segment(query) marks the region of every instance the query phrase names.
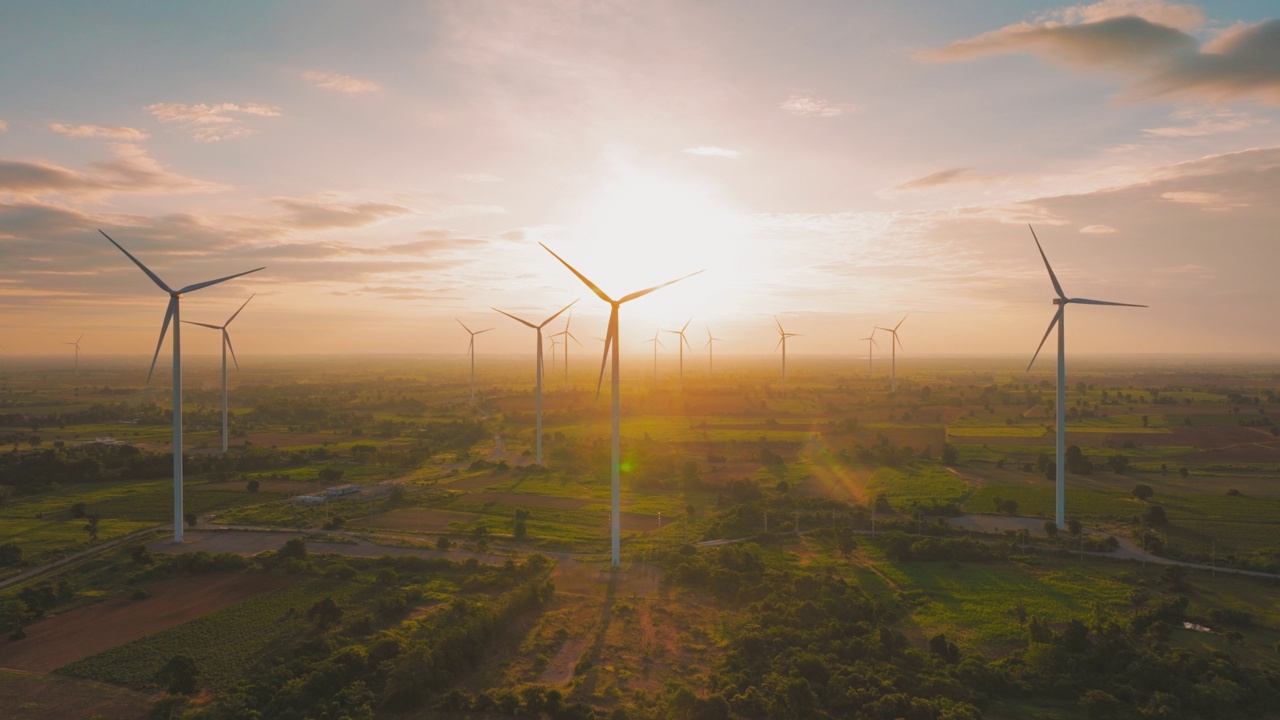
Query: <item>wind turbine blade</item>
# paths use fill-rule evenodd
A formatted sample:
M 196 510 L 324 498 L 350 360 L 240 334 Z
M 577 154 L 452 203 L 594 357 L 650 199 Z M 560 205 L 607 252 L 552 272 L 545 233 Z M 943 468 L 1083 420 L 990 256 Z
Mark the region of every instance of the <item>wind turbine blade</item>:
M 688 341 L 683 331 L 680 335 L 681 340 L 685 346 L 692 351 L 692 347 Z
M 200 326 L 208 328 L 213 329 L 223 330 L 225 327 L 209 324 L 192 321 L 180 321 L 184 324 L 188 324 Z
M 467 326 L 459 319 L 455 317 L 455 321 L 456 321 L 470 334 L 474 335 L 468 326 Z
M 899 349 L 904 349 L 902 344 L 896 332 L 893 335 L 893 340 L 897 345 Z
M 490 328 L 482 330 L 479 331 L 475 331 L 472 335 L 477 335 L 482 334 L 486 332 L 492 331 L 494 328 Z
M 875 342 L 874 337 L 867 338 L 871 343 L 873 346 L 878 348 L 878 343 Z
M 490 307 L 495 311 L 519 322 L 531 328 L 536 330 L 539 326 L 533 324 L 525 320 L 500 310 L 496 308 Z
M 692 316 L 682 328 L 681 331 L 682 333 L 687 330 L 688 327 L 692 320 Z
M 78 345 L 78 344 L 83 337 L 85 333 L 82 332 L 80 336 L 77 339 L 74 344 Z
M 781 325 L 779 320 L 775 314 L 775 322 L 777 325 L 780 334 L 785 332 L 785 331 Z
M 158 357 L 159 352 L 171 321 L 175 313 L 178 300 L 176 296 L 171 295 L 165 316 L 162 325 L 161 331 L 148 375 L 147 380 L 148 385 L 153 373 Z M 180 407 L 176 412 L 181 412 Z
M 699 274 L 706 270 L 700 270 L 695 272 L 668 282 L 626 295 L 617 302 L 620 304 L 624 303 L 637 299 L 654 291 Z
M 613 305 L 612 307 L 606 335 L 603 355 L 597 390 L 597 399 L 599 398 L 602 387 L 603 379 L 611 345 L 617 341 L 618 305 Z
M 1047 259 L 1031 225 L 1028 224 L 1038 249 L 1041 255 L 1056 292 L 1061 299 L 1067 299 L 1063 290 Z
M 1060 306 L 1050 323 L 1032 359 L 1026 370 L 1029 371 L 1037 358 L 1039 353 L 1050 334 L 1061 319 L 1064 308 Z
M 573 339 L 575 343 L 579 345 L 579 347 L 583 347 L 582 343 L 573 335 L 566 330 L 564 334 L 569 338 Z
M 544 327 L 579 301 L 576 299 L 570 303 L 550 317 L 545 320 L 542 324 L 538 326 L 539 328 Z
M 613 300 L 598 287 L 572 266 L 543 243 L 538 243 L 558 260 L 586 285 L 601 299 L 608 303 L 613 304 Z
M 1095 300 L 1080 298 L 1070 298 L 1067 302 L 1074 303 L 1096 305 L 1135 307 L 1149 307 L 1144 305 Z
M 894 330 L 896 333 L 896 331 L 903 323 L 907 317 L 907 315 L 904 315 L 903 319 L 896 325 L 895 325 Z
M 230 351 L 237 370 L 239 370 L 238 362 L 230 338 L 229 334 L 224 327 L 223 331 L 223 338 L 226 343 L 228 348 Z
M 167 293 L 173 293 L 172 289 L 166 284 L 154 273 L 136 258 L 100 229 L 98 230 L 101 234 L 120 250 L 146 274 L 158 286 Z
M 784 341 L 786 336 L 785 335 L 781 336 L 778 342 L 775 346 L 775 352 L 779 351 L 778 350 L 782 345 Z
M 224 324 L 224 328 L 232 322 L 244 308 L 256 295 L 256 292 L 250 296 L 230 318 Z
M 179 294 L 183 294 L 224 282 L 228 280 L 232 279 L 263 270 L 266 267 L 260 267 L 252 270 L 242 272 L 216 279 L 190 285 L 183 288 L 178 291 Z

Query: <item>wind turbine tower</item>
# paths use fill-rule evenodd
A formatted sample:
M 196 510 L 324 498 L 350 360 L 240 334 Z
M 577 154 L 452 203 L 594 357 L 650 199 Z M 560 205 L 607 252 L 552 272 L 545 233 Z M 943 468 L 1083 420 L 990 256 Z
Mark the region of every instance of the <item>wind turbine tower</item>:
M 73 345 L 74 347 L 74 369 L 76 374 L 78 374 L 79 359 L 81 351 L 79 343 L 85 333 L 81 333 L 75 342 L 64 342 L 64 344 Z
M 611 519 L 611 564 L 614 569 L 620 566 L 620 391 L 619 336 L 619 314 L 621 305 L 644 296 L 657 290 L 702 272 L 701 270 L 665 283 L 632 293 L 615 300 L 606 294 L 597 286 L 547 247 L 539 243 L 611 308 L 597 393 L 597 398 L 602 384 L 606 362 L 611 362 L 612 422 L 612 439 L 611 486 L 612 496 Z
M 238 363 L 232 346 L 227 328 L 255 295 L 255 293 L 241 305 L 239 309 L 221 326 L 203 323 L 187 321 L 182 322 L 220 331 L 222 336 L 221 378 L 222 382 L 222 453 L 226 454 L 228 450 L 228 398 L 227 353 L 230 349 L 233 361 L 238 371 Z
M 153 281 L 164 292 L 169 295 L 169 300 L 147 381 L 151 379 L 166 332 L 173 322 L 172 357 L 172 387 L 174 507 L 174 543 L 181 543 L 183 539 L 183 464 L 180 322 L 180 299 L 185 294 L 265 269 L 262 267 L 223 277 L 186 286 L 176 290 L 171 288 L 153 272 L 100 229 L 101 234 L 119 249 Z
M 683 391 L 683 349 L 687 346 L 693 351 L 687 340 L 685 332 L 692 319 L 691 317 L 680 330 L 667 330 L 668 333 L 679 335 L 679 340 L 677 343 L 679 351 L 679 380 L 681 391 Z
M 537 465 L 542 465 L 543 461 L 542 444 L 542 390 L 544 369 L 543 352 L 543 340 L 542 329 L 549 323 L 578 301 L 575 300 L 542 322 L 537 325 L 496 308 L 492 309 L 535 330 L 536 334 L 536 459 Z
M 1047 270 L 1056 295 L 1052 302 L 1057 309 L 1027 369 L 1030 370 L 1044 344 L 1056 325 L 1058 330 L 1058 353 L 1056 407 L 1056 523 L 1060 529 L 1065 527 L 1065 336 L 1064 326 L 1066 305 L 1071 303 L 1093 305 L 1136 307 L 1148 307 L 1143 305 L 1078 298 L 1067 298 L 1044 253 L 1030 224 L 1028 226 Z
M 656 387 L 658 374 L 658 348 L 661 347 L 665 348 L 665 346 L 661 343 L 659 335 L 661 330 L 656 328 L 654 337 L 646 341 L 653 344 L 653 380 Z
M 709 327 L 707 329 L 708 340 L 705 347 L 709 350 L 709 375 L 713 373 L 714 365 L 714 342 L 722 342 L 722 340 L 713 337 Z
M 475 383 L 475 336 L 493 330 L 493 328 L 490 328 L 478 331 L 471 331 L 460 319 L 454 318 L 464 329 L 470 336 L 468 348 L 468 353 L 470 365 L 470 391 L 471 401 L 474 405 L 476 388 Z
M 781 347 L 782 357 L 782 382 L 784 390 L 786 385 L 786 342 L 789 337 L 799 336 L 799 334 L 793 333 L 787 333 L 775 315 L 775 321 L 779 334 L 779 341 L 775 348 L 775 352 Z
M 891 333 L 891 338 L 891 392 L 896 392 L 896 349 L 902 347 L 898 334 L 898 330 L 905 320 L 907 316 L 904 315 L 904 318 L 896 325 L 892 328 L 886 328 L 877 326 L 875 330 L 881 330 Z
M 874 333 L 876 329 L 874 326 L 872 333 L 866 338 L 860 339 L 863 340 L 868 341 L 868 377 L 870 378 L 873 373 L 873 347 L 878 347 L 874 340 Z
M 570 332 L 570 328 L 572 317 L 572 311 L 567 318 L 565 329 L 551 337 L 560 337 L 561 341 L 564 346 L 564 355 L 563 359 L 564 369 L 564 378 L 565 390 L 568 391 L 569 385 L 568 340 L 572 339 L 579 347 L 583 347 L 581 342 Z

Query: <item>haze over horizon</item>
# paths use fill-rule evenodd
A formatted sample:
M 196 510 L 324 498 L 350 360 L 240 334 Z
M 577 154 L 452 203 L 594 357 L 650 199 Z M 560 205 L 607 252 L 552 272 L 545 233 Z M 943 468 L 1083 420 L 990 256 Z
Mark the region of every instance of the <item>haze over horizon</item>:
M 622 351 L 641 358 L 654 329 L 684 325 L 700 354 L 708 325 L 719 339 L 717 357 L 771 352 L 777 338 L 773 315 L 795 334 L 787 354 L 865 357 L 867 331 L 906 316 L 899 360 L 928 356 L 1030 356 L 1052 315 L 1052 289 L 1026 226 L 1032 223 L 1068 295 L 1146 304 L 1148 309 L 1071 310 L 1068 353 L 1074 358 L 1129 354 L 1280 354 L 1280 322 L 1271 297 L 1280 256 L 1280 26 L 1273 3 L 1110 0 L 1093 4 L 912 2 L 870 7 L 832 1 L 792 4 L 404 3 L 367 6 L 335 2 L 168 4 L 16 3 L 6 8 L 0 44 L 0 356 L 52 356 L 83 332 L 84 357 L 150 355 L 164 312 L 164 296 L 95 230 L 102 228 L 174 287 L 266 265 L 267 270 L 192 294 L 183 305 L 183 319 L 219 323 L 256 291 L 233 330 L 237 354 L 464 354 L 468 337 L 453 319 L 496 330 L 477 339 L 477 356 L 528 352 L 529 332 L 487 308 L 543 318 L 574 299 L 575 356 L 596 363 L 608 309 L 540 247 L 541 240 L 615 297 L 705 268 L 707 272 L 627 305 L 622 314 Z M 192 330 L 183 356 L 215 356 L 217 333 Z

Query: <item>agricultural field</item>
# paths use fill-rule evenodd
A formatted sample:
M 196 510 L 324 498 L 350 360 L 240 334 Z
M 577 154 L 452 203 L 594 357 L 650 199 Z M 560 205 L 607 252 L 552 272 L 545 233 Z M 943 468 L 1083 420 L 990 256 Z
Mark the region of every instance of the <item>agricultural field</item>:
M 976 367 L 919 361 L 890 394 L 886 380 L 818 361 L 799 363 L 784 392 L 768 367 L 730 361 L 714 382 L 637 374 L 623 405 L 621 481 L 622 572 L 608 573 L 611 501 L 607 398 L 595 401 L 594 376 L 574 374 L 568 390 L 550 382 L 544 397 L 543 463 L 535 458 L 533 402 L 523 364 L 494 362 L 473 406 L 457 367 L 439 360 L 413 368 L 400 359 L 372 369 L 340 365 L 264 366 L 233 386 L 232 449 L 218 453 L 216 398 L 198 371 L 189 393 L 185 509 L 195 523 L 184 546 L 168 542 L 173 505 L 162 396 L 111 370 L 73 382 L 54 373 L 12 374 L 0 394 L 0 434 L 12 450 L 0 458 L 0 577 L 0 619 L 27 637 L 0 641 L 0 667 L 23 672 L 30 703 L 45 703 L 35 681 L 115 689 L 144 706 L 167 698 L 156 673 L 168 660 L 198 647 L 201 695 L 193 713 L 224 711 L 234 687 L 310 666 L 326 678 L 340 665 L 362 680 L 335 695 L 330 712 L 368 706 L 376 717 L 413 717 L 445 706 L 511 714 L 552 689 L 573 712 L 649 717 L 689 700 L 720 698 L 740 717 L 769 717 L 767 693 L 752 695 L 741 643 L 758 624 L 794 622 L 771 613 L 796 592 L 830 593 L 827 609 L 878 602 L 890 652 L 917 651 L 931 657 L 1028 658 L 1075 622 L 1142 618 L 1186 595 L 1180 614 L 1214 630 L 1205 634 L 1173 626 L 1168 643 L 1192 652 L 1231 656 L 1241 667 L 1269 668 L 1280 631 L 1273 579 L 1227 576 L 1220 569 L 1280 572 L 1280 440 L 1272 422 L 1280 380 L 1264 368 L 1228 367 L 1208 375 L 1173 369 L 1078 365 L 1068 395 L 1066 509 L 1084 535 L 1049 534 L 1043 523 L 1055 515 L 1053 386 L 992 362 Z M 407 648 L 445 619 L 460 627 L 484 628 L 483 650 L 428 690 L 410 690 Z M 1046 697 L 939 695 L 990 717 L 1084 718 L 1077 704 Z M 344 618 L 322 630 L 308 613 L 327 598 Z M 810 680 L 815 703 L 840 707 L 831 686 Z M 357 491 L 315 503 L 296 499 L 350 483 Z M 992 530 L 976 518 L 1004 519 L 1029 534 Z M 1167 575 L 1172 560 L 1219 568 Z M 294 653 L 321 653 L 308 660 L 273 666 Z M 555 591 L 519 589 L 536 576 Z M 63 556 L 68 564 L 25 578 Z M 287 559 L 298 542 L 312 552 Z

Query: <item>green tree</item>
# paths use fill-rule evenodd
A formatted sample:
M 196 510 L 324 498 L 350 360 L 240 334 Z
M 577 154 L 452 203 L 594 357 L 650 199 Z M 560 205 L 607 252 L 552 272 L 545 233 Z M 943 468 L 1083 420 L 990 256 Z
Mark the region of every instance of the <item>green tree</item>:
M 1046 520 L 1043 525 L 1043 528 L 1046 534 L 1050 538 L 1056 538 L 1058 533 L 1058 528 L 1055 522 L 1051 520 Z
M 173 656 L 153 677 L 156 683 L 166 688 L 167 692 L 171 694 L 192 695 L 196 691 L 199 672 L 195 662 L 191 657 L 182 654 Z
M 94 541 L 98 540 L 99 530 L 99 517 L 96 513 L 88 516 L 88 522 L 83 528 L 85 532 L 89 534 L 91 540 Z
M 311 606 L 307 613 L 307 619 L 313 621 L 317 630 L 325 630 L 338 622 L 341 618 L 343 613 L 331 597 L 326 597 Z
M 1151 498 L 1154 494 L 1153 488 L 1146 484 L 1137 484 L 1131 491 L 1132 496 L 1142 501 L 1145 501 Z
M 252 479 L 248 481 L 246 487 L 247 491 L 251 493 L 255 493 L 259 491 L 260 487 L 260 481 L 256 479 Z
M 941 452 L 941 463 L 948 466 L 954 466 L 958 461 L 958 452 L 956 448 L 949 443 L 944 443 Z

